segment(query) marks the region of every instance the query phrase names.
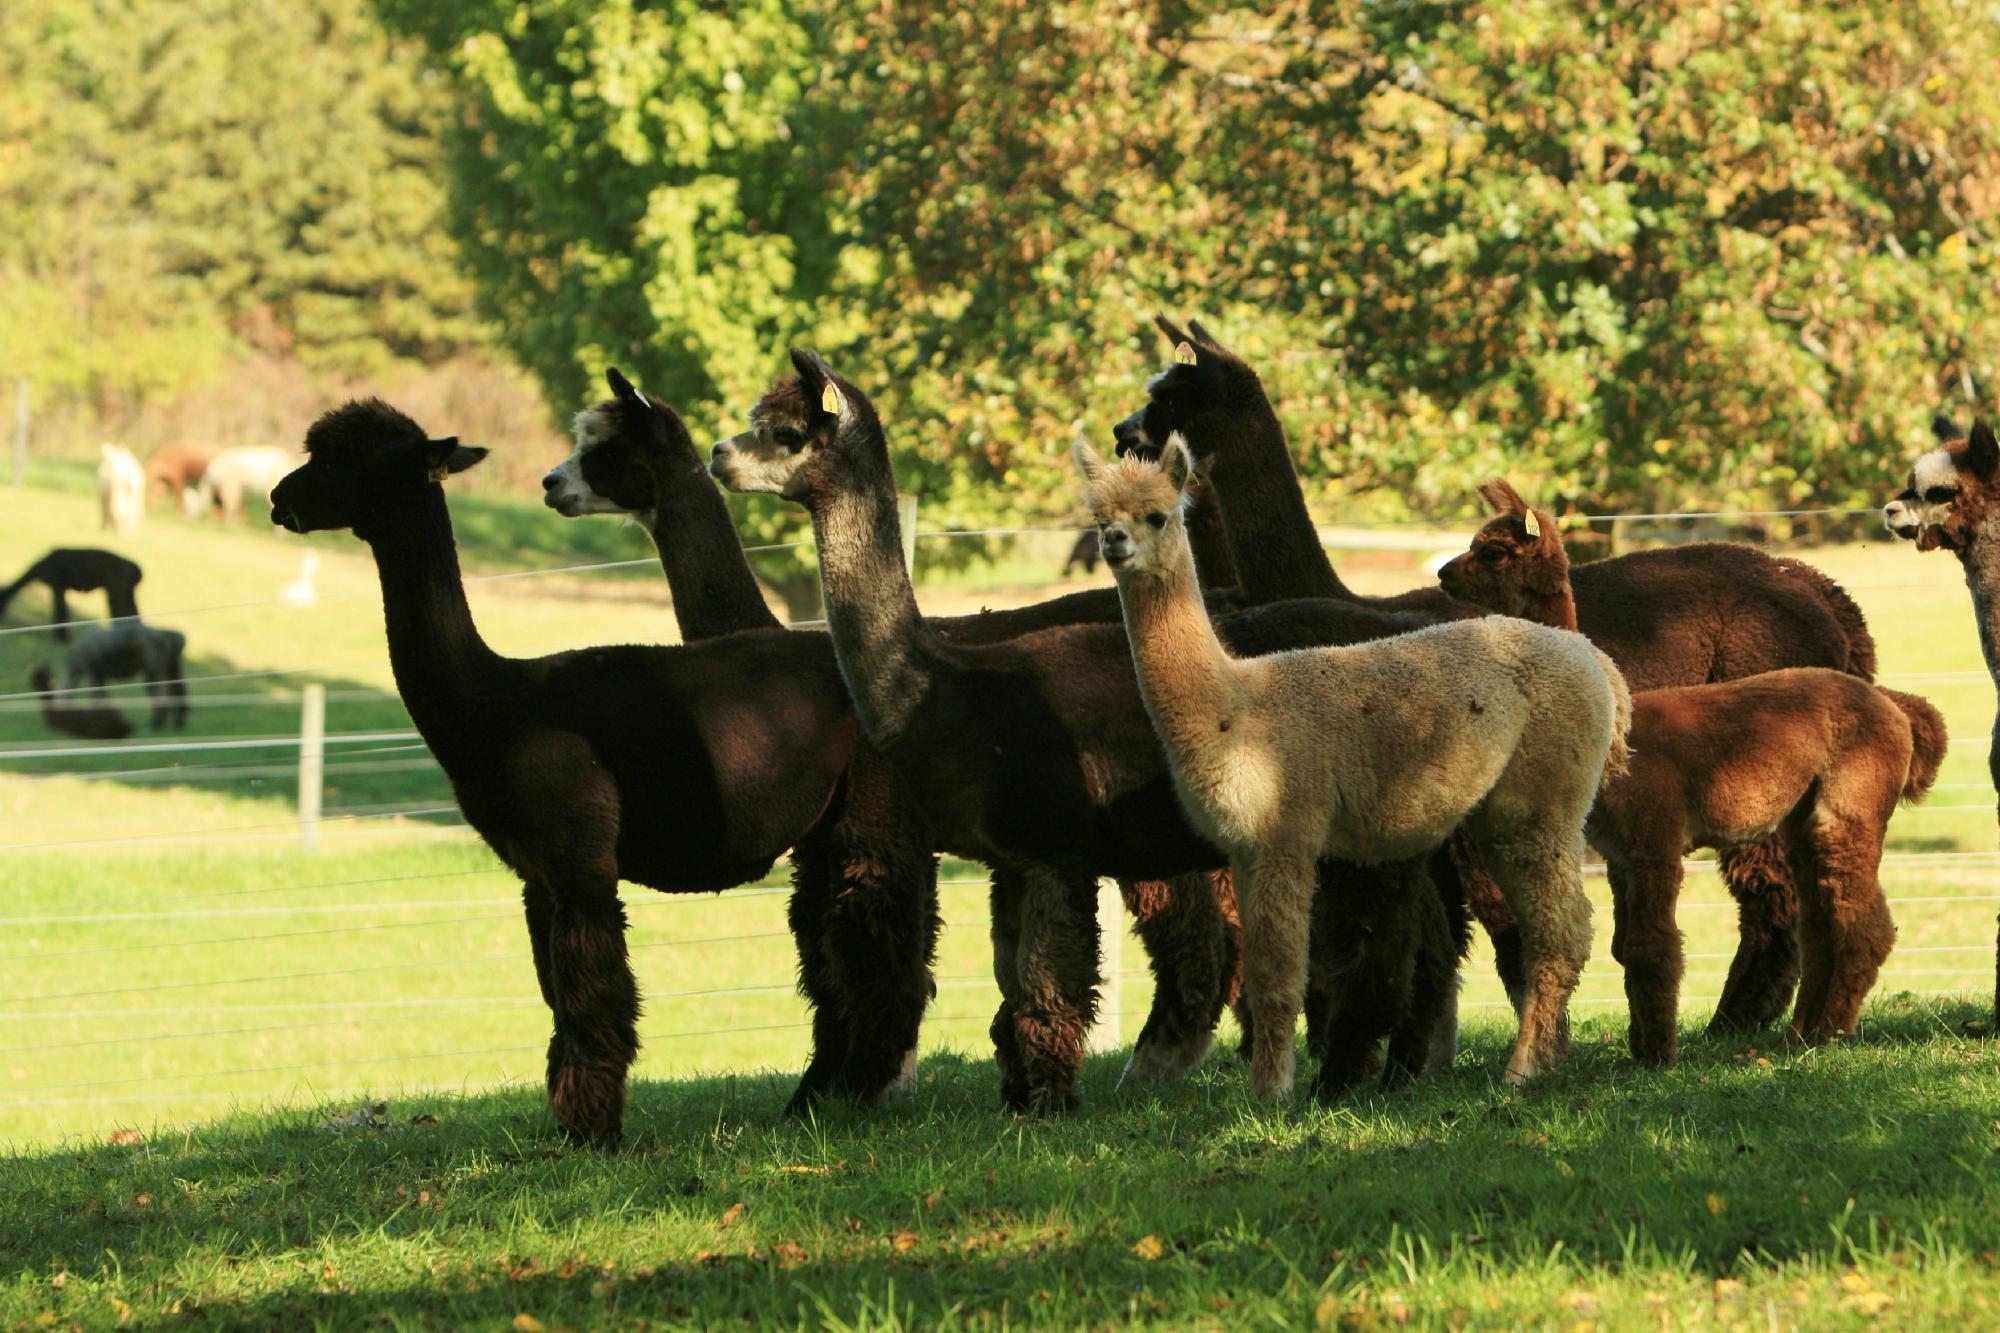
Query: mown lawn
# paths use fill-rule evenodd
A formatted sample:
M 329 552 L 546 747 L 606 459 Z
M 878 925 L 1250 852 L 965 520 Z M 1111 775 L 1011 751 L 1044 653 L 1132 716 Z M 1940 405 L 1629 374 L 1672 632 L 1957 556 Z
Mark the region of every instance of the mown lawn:
M 1988 1034 L 2000 866 L 1983 755 L 1994 707 L 1955 564 L 1881 541 L 1809 552 L 1857 595 L 1882 637 L 1884 679 L 1935 699 L 1960 737 L 1931 803 L 1897 816 L 1886 882 L 1902 932 L 1857 1043 L 1816 1052 L 1698 1038 L 1733 945 L 1731 914 L 1713 875 L 1690 877 L 1684 1065 L 1668 1075 L 1640 1074 L 1624 1059 L 1622 979 L 1607 956 L 1585 973 L 1574 1061 L 1560 1077 L 1520 1095 L 1496 1088 L 1508 1027 L 1483 946 L 1467 970 L 1468 1046 L 1451 1078 L 1384 1098 L 1274 1112 L 1246 1100 L 1240 1067 L 1220 1050 L 1189 1086 L 1153 1096 L 1113 1092 L 1121 1051 L 1093 1062 L 1083 1114 L 1026 1125 L 998 1112 L 984 1029 L 994 1005 L 979 868 L 943 866 L 945 931 L 916 1104 L 798 1126 L 777 1117 L 806 1047 L 778 881 L 717 898 L 631 892 L 633 960 L 648 999 L 627 1152 L 608 1160 L 559 1145 L 535 1089 L 547 1027 L 527 955 L 514 883 L 457 823 L 442 776 L 414 741 L 377 739 L 331 749 L 321 850 L 298 851 L 291 749 L 14 757 L 57 744 L 25 699 L 0 697 L 0 1142 L 1 1323 L 155 1321 L 177 1311 L 227 1322 L 583 1325 L 640 1316 L 671 1325 L 751 1318 L 806 1324 L 1477 1322 L 1936 1323 L 1976 1319 L 2000 1292 L 1992 1267 L 2000 1062 Z M 147 567 L 141 607 L 190 636 L 195 741 L 294 736 L 302 681 L 328 685 L 330 734 L 397 733 L 372 565 L 345 535 L 299 540 L 254 524 L 230 533 L 155 515 L 128 550 Z M 596 641 L 670 641 L 673 622 L 656 569 L 475 583 L 472 608 L 496 647 L 523 654 Z M 454 498 L 477 532 L 466 553 L 473 574 L 647 556 L 644 537 L 605 521 L 567 524 L 528 506 Z M 0 537 L 0 579 L 50 545 L 97 540 L 88 497 L 39 490 Z M 1142 955 L 1126 940 L 1110 1005 L 1129 1037 L 1149 997 Z M 0 634 L 0 696 L 52 649 L 43 634 Z M 269 606 L 308 549 L 320 554 L 316 607 Z M 926 592 L 939 611 L 1036 596 L 1034 587 L 965 589 Z M 1414 582 L 1409 566 L 1377 558 L 1354 581 L 1374 591 Z M 382 1128 L 317 1129 L 377 1097 L 391 1103 Z M 39 620 L 47 603 L 32 591 L 5 617 L 7 630 Z

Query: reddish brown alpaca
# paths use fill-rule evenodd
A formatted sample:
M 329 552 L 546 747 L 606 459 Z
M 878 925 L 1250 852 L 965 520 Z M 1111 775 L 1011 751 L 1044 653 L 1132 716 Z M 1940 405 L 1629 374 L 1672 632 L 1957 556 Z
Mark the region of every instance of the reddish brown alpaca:
M 1822 666 L 1869 678 L 1874 672 L 1874 646 L 1858 609 L 1837 586 L 1812 567 L 1734 544 L 1699 544 L 1605 560 L 1576 570 L 1575 590 L 1580 630 L 1615 660 L 1633 691 L 1722 680 L 1790 666 Z M 1448 619 L 1483 613 L 1430 587 L 1391 598 L 1360 598 L 1335 573 L 1307 512 L 1282 426 L 1255 371 L 1219 344 L 1198 322 L 1183 330 L 1160 317 L 1159 328 L 1177 349 L 1175 363 L 1153 381 L 1147 404 L 1115 429 L 1120 450 L 1150 452 L 1178 429 L 1214 487 L 1243 594 L 1253 601 L 1287 597 L 1328 597 Z M 1787 886 L 1783 849 L 1768 838 L 1723 853 L 1723 867 L 1740 912 L 1742 940 L 1711 1029 L 1758 1027 L 1778 1017 L 1797 977 L 1796 904 Z M 1473 903 L 1491 934 L 1510 994 L 1519 994 L 1518 937 L 1502 903 L 1472 878 Z
M 217 452 L 216 448 L 181 442 L 162 446 L 149 456 L 144 466 L 148 506 L 157 492 L 167 500 L 170 508 L 181 507 L 184 493 L 196 488 Z
M 1948 743 L 1943 720 L 1926 701 L 1823 668 L 1795 668 L 1715 684 L 1651 690 L 1634 695 L 1630 768 L 1604 785 L 1584 833 L 1606 861 L 1614 900 L 1613 956 L 1625 967 L 1632 1055 L 1643 1062 L 1668 1066 L 1675 1059 L 1683 942 L 1674 920 L 1685 854 L 1698 847 L 1726 848 L 1778 828 L 1785 841 L 1800 906 L 1801 983 L 1790 1032 L 1808 1041 L 1853 1034 L 1859 1009 L 1896 937 L 1878 877 L 1887 823 L 1899 800 L 1919 801 L 1934 782 Z M 1505 481 L 1480 489 L 1501 512 L 1439 574 L 1445 592 L 1490 610 L 1574 630 L 1577 621 L 1567 559 L 1552 516 L 1530 508 Z

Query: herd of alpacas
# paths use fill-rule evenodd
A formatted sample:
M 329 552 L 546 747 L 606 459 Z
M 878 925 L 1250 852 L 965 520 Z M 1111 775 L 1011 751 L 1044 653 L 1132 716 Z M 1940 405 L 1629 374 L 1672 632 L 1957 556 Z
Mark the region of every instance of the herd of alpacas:
M 1002 999 L 990 1029 L 1007 1106 L 1044 1113 L 1072 1105 L 1100 986 L 1096 883 L 1117 879 L 1158 983 L 1125 1080 L 1177 1079 L 1205 1058 L 1222 1008 L 1235 1006 L 1254 1095 L 1282 1101 L 1293 1092 L 1293 1031 L 1303 1011 L 1316 1095 L 1439 1069 L 1456 1057 L 1458 975 L 1475 918 L 1491 933 L 1519 1026 L 1503 1077 L 1518 1084 L 1555 1068 L 1568 1044 L 1568 1003 L 1591 948 L 1585 847 L 1604 857 L 1614 894 L 1613 954 L 1626 970 L 1632 1056 L 1652 1066 L 1674 1062 L 1681 960 L 1676 901 L 1688 850 L 1715 847 L 1739 910 L 1740 942 L 1711 1031 L 1769 1025 L 1795 996 L 1789 1033 L 1803 1042 L 1847 1036 L 1896 934 L 1877 878 L 1888 818 L 1934 783 L 1947 738 L 1925 701 L 1874 686 L 1875 648 L 1856 604 L 1814 567 L 1735 544 L 1694 544 L 1569 567 L 1553 518 L 1501 482 L 1483 490 L 1495 513 L 1430 590 L 1368 599 L 1342 585 L 1310 523 L 1282 428 L 1256 373 L 1201 326 L 1159 320 L 1172 356 L 1103 456 L 1081 439 L 1073 449 L 1100 554 L 1116 584 L 1017 610 L 927 618 L 913 598 L 884 428 L 867 397 L 809 350 L 749 410 L 748 429 L 699 452 L 675 411 L 608 371 L 612 396 L 577 416 L 574 452 L 544 477 L 545 503 L 563 516 L 633 515 L 655 538 L 684 642 L 504 658 L 484 643 L 466 605 L 444 485 L 486 451 L 435 437 L 379 399 L 347 403 L 310 427 L 302 463 L 271 491 L 272 521 L 296 532 L 349 528 L 377 561 L 394 676 L 413 721 L 451 780 L 466 820 L 520 877 L 534 963 L 553 1022 L 546 1083 L 554 1119 L 578 1141 L 619 1142 L 641 997 L 627 957 L 619 880 L 679 893 L 755 883 L 789 853 L 801 988 L 812 1009 L 811 1053 L 791 1108 L 834 1094 L 868 1103 L 911 1088 L 939 926 L 935 857 L 952 853 L 989 866 L 994 971 Z M 2000 448 L 1984 425 L 1944 440 L 1888 514 L 1895 532 L 1965 559 L 1991 658 L 2000 614 Z M 827 632 L 788 630 L 769 611 L 715 482 L 803 505 L 817 538 Z

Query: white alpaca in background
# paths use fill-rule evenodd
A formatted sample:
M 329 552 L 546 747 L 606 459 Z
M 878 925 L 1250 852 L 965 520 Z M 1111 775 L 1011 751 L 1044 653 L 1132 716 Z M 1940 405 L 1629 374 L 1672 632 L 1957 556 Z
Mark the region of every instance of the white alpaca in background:
M 297 607 L 310 607 L 316 603 L 316 591 L 314 581 L 318 560 L 317 552 L 308 551 L 302 554 L 299 577 L 281 591 L 281 600 L 286 604 Z
M 245 494 L 253 493 L 265 498 L 276 483 L 301 462 L 300 455 L 293 451 L 271 446 L 239 446 L 222 450 L 210 463 L 199 484 L 200 510 L 219 509 L 225 522 L 233 522 L 241 518 Z
M 131 452 L 108 442 L 100 445 L 101 460 L 96 475 L 97 493 L 100 509 L 101 527 L 113 531 L 118 537 L 130 537 L 138 530 L 143 516 L 146 481 L 143 468 Z

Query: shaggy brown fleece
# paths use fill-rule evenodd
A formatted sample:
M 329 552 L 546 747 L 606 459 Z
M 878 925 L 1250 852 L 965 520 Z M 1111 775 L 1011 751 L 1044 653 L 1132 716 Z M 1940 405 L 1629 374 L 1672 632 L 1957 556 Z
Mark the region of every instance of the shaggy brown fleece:
M 41 694 L 40 705 L 44 724 L 53 730 L 85 739 L 100 740 L 124 739 L 133 733 L 133 724 L 121 711 L 106 706 L 89 704 L 74 700 L 59 701 L 51 695 L 52 675 L 48 665 L 40 663 L 31 669 L 29 679 L 32 688 Z

